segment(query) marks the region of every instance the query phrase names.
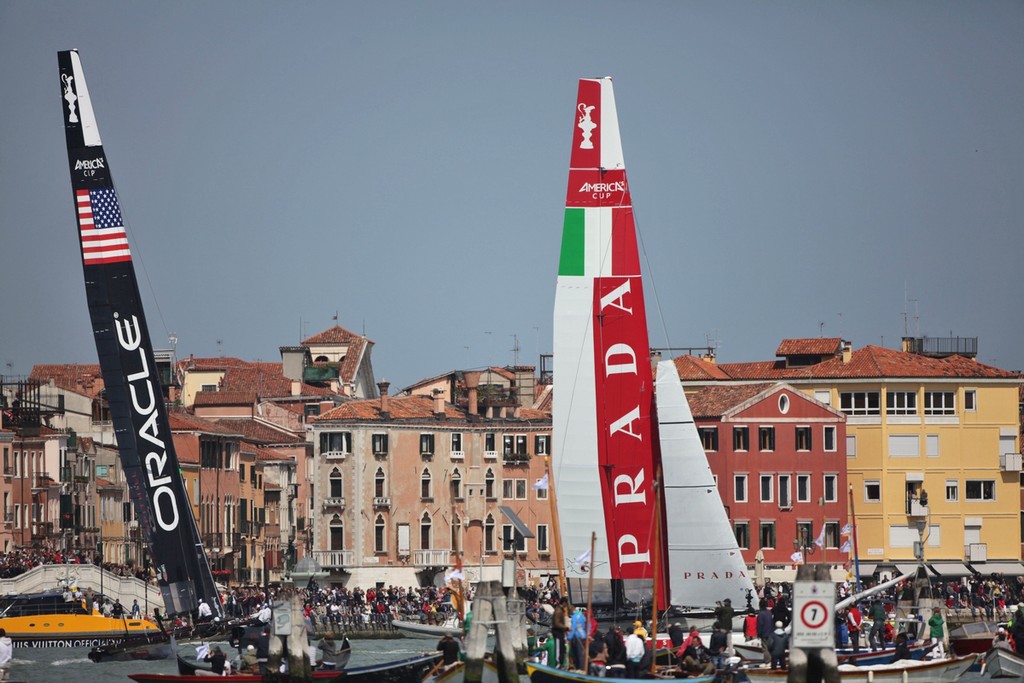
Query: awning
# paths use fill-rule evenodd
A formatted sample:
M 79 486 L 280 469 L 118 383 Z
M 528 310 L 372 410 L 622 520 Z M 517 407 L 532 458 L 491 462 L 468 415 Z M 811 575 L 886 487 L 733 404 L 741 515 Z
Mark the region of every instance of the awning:
M 928 565 L 931 570 L 935 575 L 945 577 L 954 577 L 969 576 L 974 573 L 962 562 L 933 562 Z
M 869 576 L 875 573 L 877 565 L 877 563 L 871 562 L 860 562 L 854 566 L 855 569 L 859 569 L 859 576 L 864 577 Z
M 906 574 L 915 572 L 919 565 L 916 563 L 896 562 L 895 565 L 897 570 L 899 574 Z M 895 576 L 892 578 L 896 578 Z
M 971 563 L 971 567 L 977 572 L 985 576 L 996 573 L 1013 576 L 1017 576 L 1024 575 L 1024 566 L 1019 562 L 986 562 L 984 563 Z

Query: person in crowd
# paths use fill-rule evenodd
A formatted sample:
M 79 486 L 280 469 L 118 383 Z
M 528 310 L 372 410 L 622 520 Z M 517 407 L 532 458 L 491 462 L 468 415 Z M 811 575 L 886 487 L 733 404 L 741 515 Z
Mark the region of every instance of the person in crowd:
M 908 645 L 908 638 L 906 632 L 899 632 L 895 639 L 895 648 L 892 662 L 896 662 L 904 659 L 909 660 L 913 658 Z
M 219 645 L 215 645 L 213 649 L 203 660 L 210 662 L 211 666 L 211 672 L 215 675 L 222 676 L 225 672 L 227 658 L 223 651 Z
M 931 656 L 937 658 L 941 658 L 945 656 L 944 641 L 945 634 L 944 621 L 939 608 L 935 607 L 928 621 L 929 633 L 932 645 Z
M 626 670 L 626 678 L 633 679 L 640 678 L 642 669 L 642 660 L 646 651 L 645 637 L 641 635 L 641 629 L 635 629 L 625 640 Z
M 668 633 L 672 646 L 673 650 L 677 650 L 681 646 L 685 636 L 684 630 L 679 622 L 675 622 L 668 628 Z
M 770 666 L 774 669 L 783 669 L 786 665 L 786 659 L 789 643 L 789 639 L 782 621 L 775 621 L 775 628 L 770 636 L 768 645 L 771 658 Z
M 870 610 L 870 615 L 873 621 L 871 628 L 868 635 L 868 643 L 872 651 L 884 649 L 883 632 L 887 619 L 886 610 L 881 600 L 876 598 L 872 603 Z
M 551 635 L 554 640 L 555 656 L 553 661 L 557 662 L 556 666 L 560 666 L 565 659 L 566 637 L 570 630 L 571 626 L 570 617 L 568 613 L 569 606 L 567 597 L 562 597 L 555 607 L 552 615 L 551 628 Z
M 442 666 L 448 668 L 458 663 L 461 648 L 458 642 L 453 637 L 451 632 L 446 631 L 438 643 L 436 649 L 442 653 Z
M 757 638 L 759 639 L 763 653 L 763 664 L 770 664 L 770 653 L 768 647 L 768 640 L 772 633 L 773 627 L 773 623 L 772 614 L 768 607 L 767 599 L 761 599 L 759 606 L 760 607 L 757 618 Z
M 587 622 L 587 618 L 583 607 L 577 607 L 574 612 L 571 618 L 570 631 L 568 635 L 570 646 L 570 653 L 573 665 L 575 669 L 582 671 L 584 667 L 584 657 L 588 626 Z
M 854 603 L 848 609 L 846 615 L 846 623 L 852 648 L 855 655 L 859 654 L 860 644 L 860 637 L 862 625 L 862 615 L 856 603 Z
M 243 653 L 240 660 L 238 669 L 239 673 L 257 673 L 259 670 L 259 666 L 256 655 L 256 649 L 253 644 L 249 644 Z
M 721 623 L 715 623 L 710 637 L 707 649 L 708 654 L 713 665 L 716 670 L 723 668 L 728 655 L 728 634 L 721 627 Z

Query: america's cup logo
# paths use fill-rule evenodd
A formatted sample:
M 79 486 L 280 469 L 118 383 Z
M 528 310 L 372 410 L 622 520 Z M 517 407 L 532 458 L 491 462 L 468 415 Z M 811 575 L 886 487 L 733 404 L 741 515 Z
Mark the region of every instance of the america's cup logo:
M 68 118 L 69 123 L 78 123 L 79 121 L 75 109 L 75 103 L 78 99 L 72 88 L 72 82 L 75 77 L 64 74 L 61 78 L 64 88 L 64 98 L 68 104 L 69 113 Z
M 580 115 L 577 128 L 580 128 L 583 134 L 580 149 L 593 149 L 593 144 L 591 138 L 593 130 L 598 126 L 593 121 L 591 117 L 591 112 L 596 108 L 593 105 L 589 106 L 584 103 L 579 103 L 578 110 Z

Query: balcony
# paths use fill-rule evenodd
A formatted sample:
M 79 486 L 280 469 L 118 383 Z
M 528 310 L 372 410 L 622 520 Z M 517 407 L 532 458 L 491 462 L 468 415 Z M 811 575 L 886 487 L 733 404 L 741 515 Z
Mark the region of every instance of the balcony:
M 1000 468 L 1002 472 L 1022 472 L 1022 453 L 1006 453 L 1000 455 Z
M 503 456 L 503 464 L 507 466 L 515 466 L 528 465 L 531 457 L 528 453 L 505 453 Z
M 391 500 L 390 497 L 375 497 L 373 500 L 373 508 L 390 508 L 391 504 Z
M 412 550 L 413 565 L 421 568 L 432 567 L 444 567 L 450 564 L 451 549 L 439 549 L 431 550 Z
M 334 461 L 344 461 L 345 459 L 350 453 L 346 451 L 325 451 L 327 452 L 322 452 L 322 456 L 327 460 Z
M 450 460 L 464 460 L 465 456 L 464 452 L 460 450 L 453 450 L 450 454 Z
M 345 497 L 333 497 L 324 499 L 322 503 L 322 508 L 325 512 L 330 509 L 344 509 L 346 505 Z
M 355 563 L 354 551 L 350 550 L 314 550 L 311 555 L 313 559 L 325 569 L 345 569 L 353 566 Z
M 490 450 L 488 451 L 484 451 L 483 455 L 485 460 L 493 461 L 497 459 L 497 451 Z
M 973 543 L 965 545 L 965 559 L 969 562 L 982 562 L 987 561 L 987 544 L 983 543 Z
M 922 505 L 918 499 L 914 498 L 910 498 L 907 502 L 907 509 L 906 514 L 911 517 L 927 517 L 929 514 L 929 509 L 927 505 Z

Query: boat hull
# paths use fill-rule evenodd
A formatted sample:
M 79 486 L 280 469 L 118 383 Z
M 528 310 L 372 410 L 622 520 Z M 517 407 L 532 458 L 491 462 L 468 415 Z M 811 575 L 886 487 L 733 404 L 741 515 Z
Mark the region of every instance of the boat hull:
M 905 660 L 892 664 L 869 666 L 860 666 L 840 665 L 840 679 L 845 683 L 904 683 L 918 681 L 924 683 L 943 683 L 957 680 L 973 665 L 977 658 L 974 654 L 962 658 L 927 661 Z M 784 669 L 748 669 L 745 674 L 750 683 L 780 683 L 788 680 L 788 671 Z
M 1024 681 L 1024 658 L 1011 651 L 997 648 L 992 648 L 985 654 L 984 667 L 985 675 L 992 678 L 1011 678 Z
M 434 639 L 438 639 L 447 633 L 461 634 L 462 626 L 454 622 L 441 625 L 435 625 L 425 624 L 418 622 L 402 620 L 392 620 L 393 627 L 407 637 Z
M 127 635 L 131 637 L 160 636 L 160 631 L 155 625 L 143 620 L 133 619 L 125 620 L 87 614 L 56 614 L 0 618 L 0 626 L 12 640 L 15 648 L 64 647 L 91 647 L 116 646 L 124 643 Z
M 555 668 L 532 662 L 527 662 L 526 666 L 531 683 L 601 683 L 608 682 L 609 678 L 588 675 Z M 710 683 L 715 680 L 715 676 L 690 677 L 685 679 L 689 683 Z

